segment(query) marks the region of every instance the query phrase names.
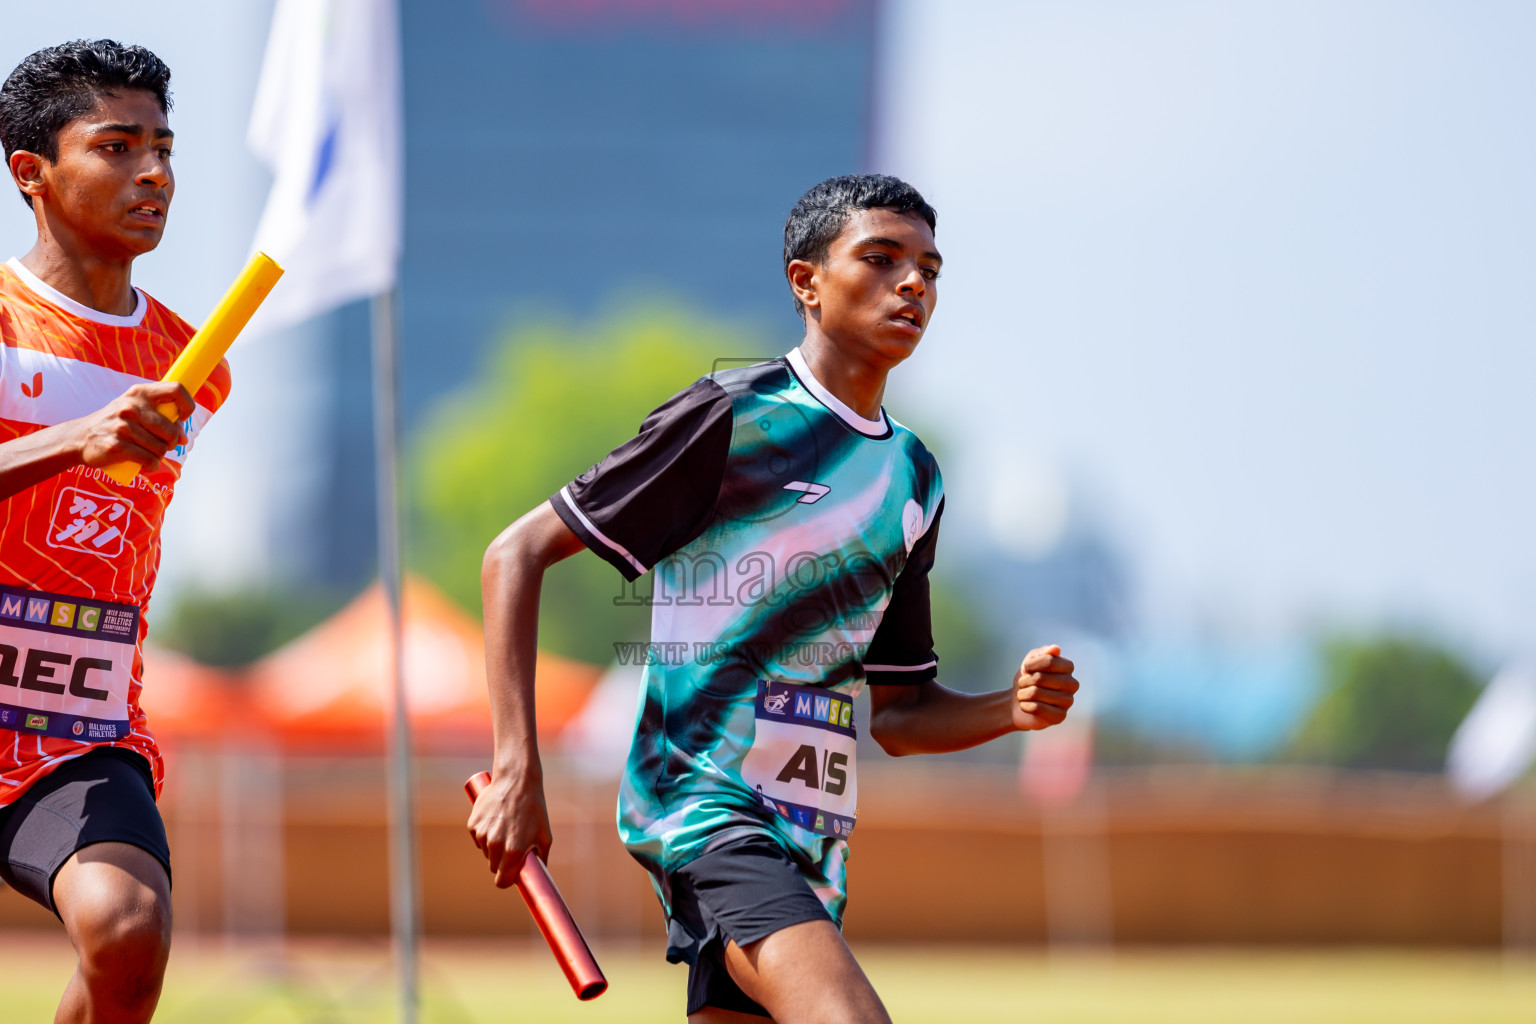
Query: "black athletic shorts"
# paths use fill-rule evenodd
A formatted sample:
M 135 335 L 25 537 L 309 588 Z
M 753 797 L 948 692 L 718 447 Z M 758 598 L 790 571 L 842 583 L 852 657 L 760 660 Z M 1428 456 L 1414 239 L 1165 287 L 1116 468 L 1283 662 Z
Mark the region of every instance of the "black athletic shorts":
M 157 858 L 170 876 L 170 859 L 165 827 L 155 802 L 151 767 L 141 755 L 121 748 L 101 747 L 59 766 L 10 804 L 0 808 L 0 880 L 56 914 L 51 890 L 56 873 L 77 850 L 100 842 L 120 842 L 139 847 Z
M 708 1006 L 767 1017 L 767 1011 L 747 996 L 732 979 L 723 959 L 727 940 L 746 946 L 784 928 L 811 920 L 831 920 L 830 915 L 781 845 L 764 835 L 748 835 L 728 841 L 691 861 L 670 876 L 672 914 L 669 922 L 668 961 L 689 963 L 687 1014 L 692 1014 Z

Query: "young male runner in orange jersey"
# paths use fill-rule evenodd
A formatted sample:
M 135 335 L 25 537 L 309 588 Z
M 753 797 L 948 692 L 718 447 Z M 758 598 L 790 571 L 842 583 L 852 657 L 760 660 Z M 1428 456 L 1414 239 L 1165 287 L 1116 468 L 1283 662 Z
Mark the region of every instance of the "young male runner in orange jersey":
M 141 1022 L 154 1014 L 168 957 L 171 921 L 169 851 L 156 803 L 164 765 L 139 703 L 146 607 L 158 571 L 163 515 L 194 438 L 228 393 L 229 371 L 222 364 L 196 396 L 160 380 L 195 331 L 180 318 L 130 283 L 133 260 L 159 244 L 173 191 L 167 67 L 147 49 L 102 40 L 73 42 L 33 53 L 0 86 L 0 135 L 11 176 L 36 221 L 37 239 L 29 253 L 0 265 L 0 855 L 0 878 L 59 916 L 80 958 L 57 1011 L 56 1021 Z M 126 459 L 144 465 L 132 484 L 118 485 L 101 470 Z M 178 423 L 156 411 L 164 403 L 175 404 Z

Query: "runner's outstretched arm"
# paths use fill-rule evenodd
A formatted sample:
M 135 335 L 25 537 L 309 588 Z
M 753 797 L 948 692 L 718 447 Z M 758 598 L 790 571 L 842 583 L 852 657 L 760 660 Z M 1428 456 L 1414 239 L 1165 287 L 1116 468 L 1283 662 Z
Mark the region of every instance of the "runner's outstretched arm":
M 870 733 L 886 752 L 894 756 L 946 752 L 970 748 L 1013 731 L 1041 729 L 1062 722 L 1071 706 L 1080 683 L 1073 677 L 1074 663 L 1059 656 L 1060 647 L 1053 645 L 1029 651 L 1015 676 L 1012 689 L 983 694 L 967 694 L 948 689 L 932 680 L 918 685 L 870 685 L 871 702 Z
M 46 479 L 80 464 L 105 468 L 127 460 L 139 463 L 152 472 L 168 450 L 188 440 L 178 422 L 166 418 L 156 409 L 159 404 L 174 403 L 179 421 L 190 416 L 194 407 L 193 399 L 180 383 L 148 382 L 134 385 L 118 399 L 99 411 L 0 443 L 0 501 L 10 497 Z
M 548 567 L 585 547 L 545 501 L 500 533 L 487 550 L 482 567 L 486 662 L 494 739 L 492 781 L 475 803 L 467 826 L 478 847 L 485 853 L 499 888 L 513 885 L 525 851 L 534 847 L 547 860 L 551 839 L 536 738 L 534 699 L 537 624 L 542 577 Z

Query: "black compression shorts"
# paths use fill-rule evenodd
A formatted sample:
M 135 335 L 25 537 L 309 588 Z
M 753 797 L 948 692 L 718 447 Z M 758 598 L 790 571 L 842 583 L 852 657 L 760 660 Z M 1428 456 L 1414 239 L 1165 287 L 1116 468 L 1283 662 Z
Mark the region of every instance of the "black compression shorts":
M 693 1014 L 708 1006 L 767 1017 L 768 1012 L 746 995 L 730 976 L 723 957 L 727 940 L 743 947 L 794 924 L 832 919 L 781 845 L 766 836 L 747 835 L 704 853 L 670 876 L 672 913 L 669 923 L 668 961 L 689 963 L 687 1014 Z
M 170 876 L 170 858 L 165 828 L 155 802 L 151 768 L 141 755 L 119 748 L 101 747 L 59 766 L 10 804 L 0 808 L 0 879 L 23 895 L 57 914 L 52 898 L 53 880 L 59 869 L 78 850 L 100 842 L 120 842 L 139 847 L 157 858 Z

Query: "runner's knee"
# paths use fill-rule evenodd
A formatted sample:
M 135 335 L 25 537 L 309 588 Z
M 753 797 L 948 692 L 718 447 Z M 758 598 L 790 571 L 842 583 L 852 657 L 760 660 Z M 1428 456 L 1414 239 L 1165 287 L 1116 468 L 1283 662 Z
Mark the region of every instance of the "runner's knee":
M 169 909 L 156 898 L 143 905 L 124 907 L 115 913 L 104 908 L 88 913 L 77 927 L 82 968 L 88 972 L 160 972 L 169 955 L 171 917 Z
M 99 872 L 95 877 L 81 879 L 71 888 L 68 907 L 61 907 L 77 945 L 83 972 L 89 976 L 99 973 L 146 975 L 158 978 L 168 957 L 171 937 L 172 912 L 168 896 L 156 886 L 122 873 L 102 877 Z

